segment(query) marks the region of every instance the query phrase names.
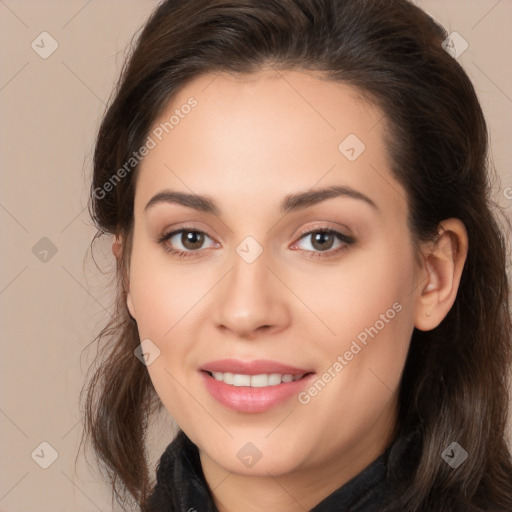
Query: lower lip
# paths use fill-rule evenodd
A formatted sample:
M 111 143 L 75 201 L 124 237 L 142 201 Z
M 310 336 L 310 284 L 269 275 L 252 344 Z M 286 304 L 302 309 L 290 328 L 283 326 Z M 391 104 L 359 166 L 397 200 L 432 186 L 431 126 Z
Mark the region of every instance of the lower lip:
M 235 386 L 218 381 L 206 372 L 201 371 L 201 375 L 208 391 L 218 402 L 227 407 L 238 412 L 253 413 L 264 412 L 286 401 L 304 389 L 310 382 L 314 378 L 315 374 L 309 374 L 298 380 L 287 383 L 282 383 L 277 385 L 261 387 Z

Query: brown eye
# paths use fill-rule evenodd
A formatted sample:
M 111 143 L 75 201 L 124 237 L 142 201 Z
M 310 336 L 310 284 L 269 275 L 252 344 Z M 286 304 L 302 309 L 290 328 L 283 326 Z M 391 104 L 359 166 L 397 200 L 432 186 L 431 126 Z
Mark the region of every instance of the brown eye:
M 182 231 L 181 238 L 181 242 L 184 247 L 189 250 L 195 250 L 200 249 L 204 242 L 204 234 L 200 232 L 196 231 Z
M 312 234 L 312 246 L 316 249 L 322 251 L 331 249 L 334 243 L 336 238 L 332 232 L 320 231 L 322 232 L 317 232 Z
M 310 253 L 310 257 L 325 257 L 334 256 L 354 244 L 355 240 L 353 238 L 331 229 L 317 229 L 303 233 L 296 245 L 305 252 Z
M 206 250 L 215 247 L 215 242 L 206 233 L 200 230 L 191 228 L 183 228 L 163 235 L 156 241 L 163 246 L 165 251 L 183 258 L 186 257 L 199 255 Z M 208 240 L 210 241 L 210 246 L 203 247 Z

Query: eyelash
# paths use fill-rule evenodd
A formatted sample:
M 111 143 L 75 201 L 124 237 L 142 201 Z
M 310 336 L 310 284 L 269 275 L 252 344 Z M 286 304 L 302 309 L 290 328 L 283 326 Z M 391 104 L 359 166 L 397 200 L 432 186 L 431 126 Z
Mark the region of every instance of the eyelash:
M 316 258 L 318 257 L 323 258 L 332 257 L 342 252 L 355 243 L 355 239 L 329 228 L 323 227 L 310 230 L 308 230 L 299 234 L 298 241 L 310 235 L 318 233 L 328 234 L 332 234 L 340 241 L 344 243 L 344 245 L 334 250 L 320 251 L 305 251 L 313 254 L 307 257 Z M 194 257 L 204 249 L 200 249 L 189 251 L 182 251 L 171 248 L 167 243 L 171 238 L 177 234 L 185 232 L 191 232 L 205 235 L 206 237 L 211 238 L 207 233 L 199 229 L 184 227 L 165 234 L 158 238 L 157 242 L 162 245 L 165 251 L 180 258 Z

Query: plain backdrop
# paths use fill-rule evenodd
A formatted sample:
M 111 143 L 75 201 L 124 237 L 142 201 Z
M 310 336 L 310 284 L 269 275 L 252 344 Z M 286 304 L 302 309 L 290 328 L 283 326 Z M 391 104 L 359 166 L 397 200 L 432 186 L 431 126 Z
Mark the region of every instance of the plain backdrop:
M 128 43 L 157 3 L 149 0 L 84 0 L 78 1 L 0 0 L 0 40 L 2 60 L 0 77 L 1 161 L 0 214 L 3 248 L 0 269 L 0 311 L 2 326 L 2 346 L 0 396 L 0 512 L 83 512 L 112 510 L 109 490 L 79 454 L 76 474 L 74 465 L 82 427 L 77 398 L 88 366 L 95 351 L 82 352 L 108 318 L 112 297 L 107 274 L 102 276 L 87 253 L 94 231 L 86 209 L 94 136 L 124 59 Z M 457 32 L 469 46 L 458 58 L 475 85 L 490 127 L 493 161 L 502 179 L 494 184 L 494 197 L 508 215 L 512 201 L 512 75 L 509 62 L 512 45 L 512 0 L 425 0 L 416 2 L 452 32 Z M 153 465 L 174 435 L 170 418 L 165 413 L 151 431 Z M 97 245 L 96 256 L 101 267 L 107 270 L 113 262 L 108 238 Z

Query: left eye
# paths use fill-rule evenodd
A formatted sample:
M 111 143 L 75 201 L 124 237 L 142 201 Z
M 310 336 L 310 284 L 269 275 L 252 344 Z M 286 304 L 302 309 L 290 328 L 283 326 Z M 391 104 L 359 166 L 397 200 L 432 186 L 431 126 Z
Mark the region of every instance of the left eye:
M 312 231 L 306 233 L 301 236 L 298 243 L 303 240 L 310 240 L 307 246 L 304 250 L 315 252 L 334 252 L 339 248 L 345 245 L 353 243 L 353 239 L 336 231 L 328 229 L 320 229 Z M 338 241 L 338 247 L 333 247 L 336 243 Z

